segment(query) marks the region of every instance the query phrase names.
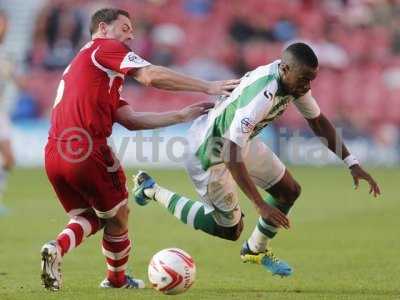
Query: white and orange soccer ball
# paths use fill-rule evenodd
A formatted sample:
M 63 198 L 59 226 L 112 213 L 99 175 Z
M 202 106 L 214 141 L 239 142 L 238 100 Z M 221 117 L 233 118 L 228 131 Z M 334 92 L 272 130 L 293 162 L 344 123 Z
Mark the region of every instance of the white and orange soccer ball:
M 196 272 L 196 266 L 193 259 L 189 254 L 182 250 L 177 248 L 167 248 L 156 253 L 152 258 L 149 264 L 148 273 L 149 280 L 155 289 L 165 294 L 172 295 L 183 293 L 191 287 L 195 280 Z

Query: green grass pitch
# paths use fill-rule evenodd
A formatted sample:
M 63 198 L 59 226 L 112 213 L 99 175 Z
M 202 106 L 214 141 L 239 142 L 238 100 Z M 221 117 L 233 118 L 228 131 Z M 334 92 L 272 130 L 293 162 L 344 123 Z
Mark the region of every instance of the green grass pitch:
M 383 196 L 377 200 L 369 196 L 366 184 L 358 191 L 353 191 L 351 178 L 345 168 L 290 168 L 295 177 L 302 184 L 303 192 L 291 215 L 292 229 L 279 234 L 272 245 L 276 254 L 289 262 L 294 268 L 294 276 L 284 279 L 273 277 L 260 266 L 243 264 L 239 258 L 239 250 L 244 239 L 248 237 L 256 221 L 254 210 L 247 199 L 241 196 L 241 205 L 245 213 L 245 229 L 239 241 L 235 242 L 224 241 L 193 230 L 182 224 L 155 203 L 143 208 L 132 204 L 130 231 L 134 243 L 130 264 L 135 276 L 147 279 L 147 265 L 152 255 L 160 249 L 168 247 L 179 247 L 187 251 L 194 257 L 198 269 L 196 284 L 186 293 L 174 298 L 180 299 L 400 299 L 400 206 L 398 190 L 400 179 L 400 169 L 376 169 L 370 170 L 381 185 Z M 7 217 L 0 217 L 0 299 L 109 299 L 165 299 L 173 296 L 164 296 L 149 288 L 140 291 L 130 290 L 100 290 L 97 286 L 104 276 L 105 271 L 104 259 L 100 250 L 100 235 L 94 236 L 65 257 L 63 267 L 65 288 L 57 294 L 44 291 L 40 285 L 39 274 L 39 251 L 42 243 L 54 238 L 68 220 L 48 183 L 42 169 L 18 169 L 12 174 L 5 201 L 12 211 Z M 162 184 L 187 196 L 194 197 L 195 193 L 184 171 L 152 170 L 151 174 Z M 128 170 L 128 176 L 134 171 Z

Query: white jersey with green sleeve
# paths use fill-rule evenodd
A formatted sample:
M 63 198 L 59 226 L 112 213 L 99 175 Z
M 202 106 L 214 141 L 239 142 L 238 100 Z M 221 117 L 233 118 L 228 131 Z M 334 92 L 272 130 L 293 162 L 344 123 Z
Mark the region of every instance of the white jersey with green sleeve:
M 314 118 L 320 114 L 319 107 L 310 92 L 297 100 L 291 95 L 284 94 L 280 85 L 278 66 L 281 61 L 277 60 L 270 64 L 259 67 L 243 76 L 239 85 L 230 96 L 220 100 L 215 107 L 206 117 L 202 117 L 195 121 L 192 128 L 195 128 L 196 135 L 191 137 L 193 139 L 192 150 L 196 155 L 200 161 L 203 169 L 206 170 L 211 166 L 222 162 L 220 156 L 224 139 L 230 140 L 241 147 L 245 146 L 252 137 L 256 136 L 264 127 L 281 116 L 291 101 L 295 100 L 298 110 L 307 118 Z

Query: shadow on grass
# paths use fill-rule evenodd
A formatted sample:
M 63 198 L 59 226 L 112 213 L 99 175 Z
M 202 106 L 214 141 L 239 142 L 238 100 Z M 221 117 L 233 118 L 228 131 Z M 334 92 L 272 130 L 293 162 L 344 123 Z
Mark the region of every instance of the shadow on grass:
M 215 294 L 222 295 L 220 294 L 230 295 L 228 294 L 236 295 L 243 294 L 243 298 L 247 295 L 252 295 L 261 294 L 265 295 L 278 294 L 285 295 L 283 294 L 314 295 L 326 295 L 361 296 L 363 295 L 368 296 L 385 296 L 398 297 L 400 300 L 400 289 L 396 290 L 380 290 L 368 289 L 350 288 L 326 289 L 306 289 L 282 289 L 274 288 L 264 289 L 226 288 L 210 289 L 204 288 L 201 293 L 210 295 Z

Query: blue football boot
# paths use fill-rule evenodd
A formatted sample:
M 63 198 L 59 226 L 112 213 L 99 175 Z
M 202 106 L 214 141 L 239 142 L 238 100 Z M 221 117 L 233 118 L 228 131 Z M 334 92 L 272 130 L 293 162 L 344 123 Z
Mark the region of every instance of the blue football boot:
M 274 255 L 271 249 L 267 249 L 267 250 L 263 252 L 257 253 L 252 252 L 249 247 L 247 241 L 243 245 L 240 254 L 241 259 L 245 263 L 251 263 L 263 265 L 266 269 L 272 273 L 272 275 L 277 275 L 283 277 L 290 276 L 293 272 L 292 268 L 284 261 L 280 260 Z
M 150 201 L 154 199 L 154 198 L 156 183 L 153 178 L 149 176 L 146 172 L 142 171 L 139 171 L 133 178 L 134 183 L 134 187 L 132 191 L 134 199 L 136 203 L 142 206 L 147 205 Z

